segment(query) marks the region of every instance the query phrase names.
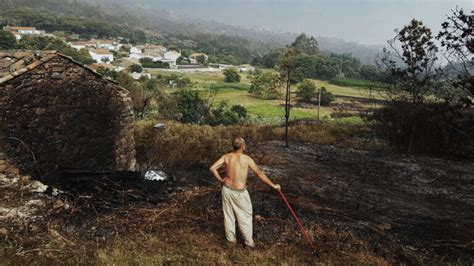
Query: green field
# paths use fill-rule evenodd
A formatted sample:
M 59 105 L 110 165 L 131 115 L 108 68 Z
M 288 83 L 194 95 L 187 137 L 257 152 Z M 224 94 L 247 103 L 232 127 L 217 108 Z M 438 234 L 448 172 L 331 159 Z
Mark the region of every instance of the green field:
M 192 89 L 200 91 L 204 95 L 208 96 L 215 92 L 212 102 L 216 104 L 221 101 L 226 101 L 230 106 L 239 104 L 245 107 L 248 111 L 251 120 L 256 120 L 260 122 L 276 123 L 284 120 L 284 100 L 268 100 L 257 97 L 247 92 L 247 89 L 250 85 L 250 81 L 246 74 L 241 75 L 242 79 L 240 84 L 232 83 L 223 83 L 224 77 L 221 72 L 187 73 L 181 73 L 158 70 L 153 70 L 151 74 L 159 74 L 163 76 L 170 75 L 174 73 L 181 76 L 190 78 L 192 82 Z M 338 96 L 344 96 L 360 98 L 368 98 L 375 97 L 367 90 L 359 88 L 344 87 L 328 83 L 327 81 L 313 80 L 319 88 L 323 86 L 329 91 Z M 294 106 L 291 112 L 291 119 L 317 119 L 317 105 L 305 105 L 304 107 L 296 106 L 296 101 L 293 101 Z M 334 110 L 332 106 L 321 107 L 320 113 L 321 117 L 329 117 Z M 360 121 L 356 118 L 345 118 L 340 121 Z M 175 89 L 167 89 L 167 92 L 175 91 Z M 375 98 L 380 98 L 376 95 Z

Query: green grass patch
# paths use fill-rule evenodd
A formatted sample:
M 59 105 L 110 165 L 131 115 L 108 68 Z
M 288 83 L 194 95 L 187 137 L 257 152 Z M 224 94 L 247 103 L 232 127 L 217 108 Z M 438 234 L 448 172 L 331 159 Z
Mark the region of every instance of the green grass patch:
M 335 78 L 328 82 L 331 84 L 346 87 L 362 88 L 375 90 L 379 90 L 383 88 L 383 87 L 387 85 L 382 83 L 366 80 L 348 78 Z
M 250 89 L 250 85 L 249 84 L 239 83 L 224 83 L 221 82 L 217 83 L 211 83 L 209 88 L 212 90 L 231 89 L 238 90 L 247 91 Z

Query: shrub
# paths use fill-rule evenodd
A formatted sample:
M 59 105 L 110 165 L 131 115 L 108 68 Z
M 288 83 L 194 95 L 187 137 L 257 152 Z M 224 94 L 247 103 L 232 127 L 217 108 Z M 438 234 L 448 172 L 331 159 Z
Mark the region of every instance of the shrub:
M 197 91 L 183 90 L 175 93 L 176 101 L 177 112 L 180 116 L 180 121 L 184 123 L 188 123 L 201 124 L 203 120 L 207 117 L 209 110 L 209 104 L 205 99 L 201 97 Z
M 225 77 L 225 82 L 231 82 L 229 83 L 236 82 L 240 82 L 241 78 L 240 74 L 238 73 L 237 69 L 233 68 L 226 68 L 223 72 L 223 73 Z
M 169 68 L 169 64 L 165 62 L 158 61 L 154 61 L 150 58 L 143 58 L 139 59 L 139 61 L 142 66 L 142 67 L 147 68 Z
M 191 79 L 187 77 L 179 76 L 175 74 L 173 74 L 165 78 L 164 79 L 166 85 L 171 86 L 169 85 L 173 86 L 173 85 L 177 87 L 178 88 L 184 88 L 190 85 L 191 83 Z
M 212 109 L 211 113 L 206 122 L 207 124 L 215 126 L 218 125 L 229 125 L 237 123 L 241 120 L 238 114 L 227 108 L 227 102 L 223 101 L 221 101 L 218 105 L 217 107 Z
M 298 86 L 296 93 L 297 97 L 299 97 L 299 101 L 309 103 L 311 102 L 313 98 L 317 97 L 316 86 L 311 80 L 305 79 Z
M 410 103 L 402 102 L 391 102 L 389 105 L 376 111 L 371 118 L 376 122 L 374 127 L 379 136 L 386 139 L 392 145 L 410 153 L 423 153 L 439 155 L 447 155 L 456 158 L 463 158 L 474 159 L 474 141 L 472 137 L 474 134 L 474 114 L 473 110 L 461 110 L 455 107 L 437 103 L 424 104 L 415 109 Z
M 272 71 L 266 71 L 261 72 L 263 73 L 256 75 L 252 78 L 251 85 L 249 92 L 265 99 L 276 99 L 281 98 L 282 94 L 280 90 L 279 78 L 278 74 Z
M 335 100 L 335 96 L 330 92 L 327 91 L 325 87 L 321 87 L 320 91 L 321 95 L 321 100 L 320 104 L 323 106 L 329 105 L 331 102 Z
M 143 69 L 142 66 L 141 66 L 137 64 L 134 64 L 128 67 L 128 71 L 132 73 L 142 73 Z
M 247 110 L 244 106 L 240 105 L 233 105 L 231 109 L 231 111 L 237 114 L 239 118 L 244 119 L 247 117 Z

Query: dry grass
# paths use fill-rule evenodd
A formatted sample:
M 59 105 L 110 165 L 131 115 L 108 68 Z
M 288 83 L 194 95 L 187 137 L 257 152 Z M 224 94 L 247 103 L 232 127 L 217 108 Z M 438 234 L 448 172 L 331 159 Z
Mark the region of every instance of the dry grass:
M 208 165 L 218 158 L 222 154 L 231 151 L 231 140 L 236 136 L 242 136 L 249 142 L 256 142 L 276 140 L 284 140 L 285 128 L 280 126 L 239 125 L 231 126 L 220 126 L 214 127 L 183 124 L 175 122 L 166 122 L 167 129 L 159 132 L 153 128 L 155 121 L 141 121 L 136 124 L 135 133 L 138 159 L 146 168 L 155 167 L 163 168 L 163 167 L 184 169 L 196 166 Z M 308 125 L 294 125 L 290 127 L 289 132 L 290 140 L 304 142 L 357 148 L 360 144 L 359 136 L 364 132 L 364 127 L 360 125 L 329 123 Z

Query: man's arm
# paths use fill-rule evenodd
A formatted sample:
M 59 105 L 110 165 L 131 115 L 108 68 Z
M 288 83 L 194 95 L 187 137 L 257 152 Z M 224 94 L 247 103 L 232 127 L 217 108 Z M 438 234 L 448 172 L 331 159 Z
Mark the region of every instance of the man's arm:
M 223 166 L 225 162 L 224 160 L 224 156 L 223 156 L 218 160 L 209 168 L 211 172 L 212 172 L 215 178 L 219 181 L 223 183 L 224 182 L 224 178 L 222 178 L 218 171 L 219 168 Z
M 262 181 L 270 186 L 275 189 L 281 189 L 281 187 L 279 184 L 275 184 L 266 176 L 264 172 L 259 169 L 259 168 L 251 158 L 249 156 L 249 166 L 250 168 Z

